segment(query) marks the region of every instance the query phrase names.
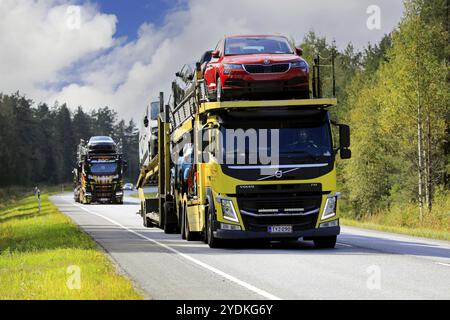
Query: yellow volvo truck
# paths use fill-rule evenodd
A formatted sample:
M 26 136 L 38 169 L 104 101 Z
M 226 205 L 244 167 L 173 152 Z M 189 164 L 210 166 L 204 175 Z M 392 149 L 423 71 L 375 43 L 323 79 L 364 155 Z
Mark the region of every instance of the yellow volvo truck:
M 142 165 L 137 184 L 141 201 L 141 213 L 145 227 L 158 226 L 168 232 L 180 232 L 183 239 L 191 240 L 202 239 L 212 247 L 222 246 L 228 239 L 259 239 L 279 241 L 299 239 L 312 240 L 317 248 L 333 248 L 340 230 L 337 201 L 340 196 L 336 186 L 336 157 L 351 158 L 349 126 L 334 123 L 330 118 L 329 110 L 337 104 L 336 98 L 318 98 L 295 100 L 242 101 L 208 102 L 205 97 L 201 79 L 197 79 L 196 89 L 177 106 L 166 105 L 161 92 L 157 128 L 148 128 L 149 120 L 145 119 L 149 132 L 157 131 L 158 153 Z M 157 186 L 158 194 L 149 196 L 144 190 L 147 185 Z

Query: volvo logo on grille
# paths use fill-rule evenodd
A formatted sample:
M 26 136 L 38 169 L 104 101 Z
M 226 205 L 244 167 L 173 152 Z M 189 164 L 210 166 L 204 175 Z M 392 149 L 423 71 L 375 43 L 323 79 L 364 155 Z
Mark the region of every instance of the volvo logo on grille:
M 283 176 L 283 172 L 281 170 L 277 170 L 275 173 L 275 177 L 279 179 Z
M 270 65 L 270 59 L 269 58 L 265 58 L 263 62 L 264 65 Z

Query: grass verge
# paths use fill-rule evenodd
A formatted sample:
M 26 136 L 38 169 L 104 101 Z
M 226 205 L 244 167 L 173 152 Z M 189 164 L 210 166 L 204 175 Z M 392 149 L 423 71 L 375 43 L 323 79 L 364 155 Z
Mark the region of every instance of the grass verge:
M 344 215 L 340 220 L 343 225 L 353 226 L 358 227 L 376 230 L 396 233 L 427 238 L 445 240 L 450 240 L 450 192 L 444 190 L 435 193 L 432 209 L 428 210 L 424 207 L 422 219 L 419 214 L 417 204 L 413 203 L 392 203 L 388 209 L 381 210 L 372 214 L 363 216 L 356 218 L 354 212 L 343 210 Z
M 0 210 L 4 209 L 20 201 L 26 197 L 34 195 L 34 187 L 12 186 L 10 187 L 0 188 Z M 40 185 L 39 187 L 41 194 L 50 193 L 55 193 L 65 191 L 72 191 L 72 186 L 69 184 L 65 184 L 61 185 Z
M 32 196 L 14 203 L 0 210 L 0 299 L 109 299 L 141 299 L 142 295 L 135 290 L 131 281 L 117 273 L 113 264 L 99 249 L 94 241 L 61 213 L 57 209 L 48 199 L 48 195 L 41 195 L 41 213 L 36 209 L 36 199 Z
M 411 228 L 405 227 L 391 226 L 373 223 L 374 222 L 361 221 L 345 218 L 340 218 L 340 224 L 344 225 L 374 230 L 395 233 L 426 238 L 444 240 L 450 240 L 450 231 L 441 230 L 437 230 L 422 228 Z

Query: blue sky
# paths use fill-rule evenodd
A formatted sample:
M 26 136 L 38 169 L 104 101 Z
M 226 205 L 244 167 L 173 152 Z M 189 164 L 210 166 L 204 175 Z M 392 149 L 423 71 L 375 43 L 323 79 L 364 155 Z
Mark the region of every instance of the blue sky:
M 165 15 L 175 8 L 181 7 L 182 3 L 181 1 L 168 0 L 95 0 L 97 1 L 90 1 L 98 4 L 101 11 L 105 13 L 115 14 L 118 19 L 117 30 L 116 36 L 118 37 L 127 36 L 129 40 L 133 40 L 137 38 L 137 32 L 140 26 L 145 22 L 160 26 L 163 24 Z

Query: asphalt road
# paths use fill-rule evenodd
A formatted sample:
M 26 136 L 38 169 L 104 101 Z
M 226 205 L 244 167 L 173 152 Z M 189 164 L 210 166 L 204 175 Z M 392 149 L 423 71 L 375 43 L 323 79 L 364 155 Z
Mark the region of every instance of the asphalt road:
M 92 205 L 84 206 L 74 203 L 71 193 L 50 198 L 62 211 L 97 241 L 119 266 L 145 293 L 147 298 L 158 299 L 222 299 L 226 300 L 249 299 L 450 299 L 450 242 L 425 239 L 347 227 L 343 227 L 335 249 L 316 250 L 311 242 L 301 241 L 286 244 L 272 243 L 269 247 L 246 243 L 223 249 L 211 249 L 201 241 L 188 242 L 181 240 L 180 235 L 167 235 L 155 228 L 147 229 L 142 226 L 142 218 L 136 214 L 139 208 L 138 199 L 126 197 L 124 205 Z

